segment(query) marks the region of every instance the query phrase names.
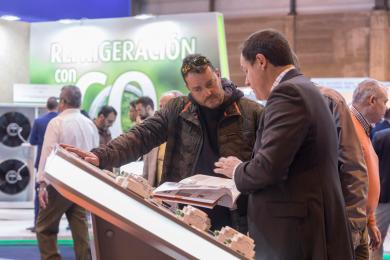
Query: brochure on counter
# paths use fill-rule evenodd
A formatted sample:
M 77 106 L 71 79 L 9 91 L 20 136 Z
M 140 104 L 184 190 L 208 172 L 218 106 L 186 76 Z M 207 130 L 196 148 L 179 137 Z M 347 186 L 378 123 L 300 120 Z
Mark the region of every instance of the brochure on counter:
M 165 182 L 154 190 L 153 197 L 166 201 L 181 203 L 204 207 L 208 208 L 212 208 L 216 205 L 225 206 L 223 207 L 233 208 L 240 193 L 237 189 L 233 180 L 231 179 L 211 176 L 198 174 L 185 179 L 177 183 L 173 182 Z

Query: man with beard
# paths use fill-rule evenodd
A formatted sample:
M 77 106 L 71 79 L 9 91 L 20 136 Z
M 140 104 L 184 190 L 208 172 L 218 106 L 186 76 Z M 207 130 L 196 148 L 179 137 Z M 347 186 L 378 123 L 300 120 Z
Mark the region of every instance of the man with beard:
M 143 121 L 149 117 L 154 115 L 154 103 L 153 101 L 150 97 L 144 96 L 142 97 L 141 97 L 136 101 L 137 121 L 139 123 Z
M 98 130 L 99 134 L 99 140 L 100 145 L 108 143 L 112 138 L 111 135 L 109 128 L 112 126 L 116 119 L 117 115 L 117 111 L 111 106 L 103 106 L 99 112 L 98 117 L 94 119 L 94 122 Z
M 161 183 L 166 181 L 177 182 L 183 179 L 196 174 L 205 174 L 215 176 L 222 176 L 213 173 L 214 164 L 220 156 L 234 155 L 242 160 L 250 159 L 256 136 L 256 132 L 262 112 L 262 107 L 257 103 L 244 97 L 242 92 L 229 80 L 222 79 L 219 72 L 206 57 L 199 54 L 195 54 L 185 57 L 180 72 L 189 91 L 189 95 L 172 99 L 164 108 L 134 127 L 128 132 L 111 141 L 106 146 L 87 152 L 67 146 L 63 146 L 70 151 L 76 153 L 87 161 L 101 168 L 108 169 L 122 165 L 135 160 L 166 141 L 166 148 L 161 179 Z M 238 210 L 217 207 L 207 212 L 211 220 L 213 230 L 228 225 L 238 229 L 242 232 L 246 232 L 246 196 L 241 196 L 237 203 Z

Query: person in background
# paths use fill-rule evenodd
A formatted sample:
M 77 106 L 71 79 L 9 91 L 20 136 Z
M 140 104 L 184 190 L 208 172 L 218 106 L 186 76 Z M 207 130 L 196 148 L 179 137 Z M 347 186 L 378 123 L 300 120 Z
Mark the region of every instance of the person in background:
M 150 97 L 144 96 L 142 97 L 141 97 L 136 101 L 137 121 L 139 123 L 140 123 L 149 117 L 153 116 L 154 114 L 154 104 L 153 100 Z
M 382 121 L 374 125 L 376 126 L 371 130 L 371 132 L 370 137 L 372 141 L 376 132 L 389 128 L 390 128 L 390 109 L 387 109 L 385 113 L 384 117 Z
M 152 187 L 160 185 L 163 167 L 163 163 L 165 152 L 166 146 L 166 142 L 159 146 L 152 149 L 148 154 L 144 155 L 143 159 L 144 163 L 143 173 L 143 177 L 148 180 L 149 185 L 154 186 Z M 184 95 L 179 91 L 174 90 L 163 93 L 160 99 L 160 110 L 164 108 L 169 101 L 175 98 Z
M 136 109 L 136 100 L 131 102 L 130 101 L 129 107 L 129 111 L 128 115 L 131 122 L 132 123 L 136 123 L 137 117 L 138 115 Z
M 368 187 L 368 176 L 363 151 L 362 151 L 349 108 L 341 94 L 333 89 L 321 86 L 319 87 L 321 94 L 325 97 L 336 125 L 337 135 L 339 139 L 338 152 L 338 166 L 342 190 L 348 218 L 351 228 L 351 232 L 355 255 L 355 260 L 363 260 L 368 259 L 368 252 L 362 246 L 367 240 L 367 216 L 366 211 Z
M 98 130 L 100 138 L 100 145 L 108 143 L 112 138 L 111 135 L 109 128 L 112 126 L 116 119 L 117 115 L 117 111 L 111 106 L 103 106 L 100 110 L 97 117 L 93 120 Z
M 47 112 L 43 115 L 34 120 L 34 121 L 30 137 L 30 145 L 37 145 L 37 152 L 35 160 L 34 167 L 37 172 L 39 163 L 42 147 L 47 126 L 51 119 L 57 116 L 58 101 L 56 97 L 50 97 L 47 99 L 46 106 Z M 32 232 L 35 232 L 37 219 L 39 208 L 38 188 L 39 186 L 38 182 L 36 182 L 35 187 L 34 210 L 34 224 L 32 227 L 26 228 Z
M 379 160 L 380 187 L 380 192 L 379 203 L 375 213 L 376 218 L 378 227 L 382 237 L 382 241 L 378 250 L 372 252 L 370 259 L 373 260 L 383 260 L 383 243 L 386 237 L 390 223 L 390 159 L 390 128 L 389 128 L 376 132 L 373 138 L 372 143 Z
M 352 121 L 352 116 L 349 108 L 345 100 L 341 94 L 335 90 L 327 87 L 317 85 L 321 93 L 324 97 L 329 108 L 336 127 L 338 139 L 338 168 L 343 195 L 348 218 L 350 224 L 352 240 L 355 252 L 355 260 L 362 260 L 367 259 L 366 253 L 362 253 L 360 243 L 365 239 L 364 235 L 367 228 L 367 217 L 366 212 L 368 185 L 368 180 L 367 169 L 365 164 L 364 157 L 354 125 Z M 294 65 L 299 71 L 299 61 L 294 52 Z
M 221 157 L 215 164 L 215 172 L 233 178 L 238 189 L 243 193 L 249 193 L 248 212 L 249 235 L 255 242 L 256 259 L 337 259 L 350 260 L 354 258 L 350 230 L 346 215 L 338 168 L 338 142 L 335 124 L 325 101 L 318 88 L 307 78 L 295 69 L 292 52 L 286 38 L 280 33 L 271 29 L 254 32 L 244 43 L 240 59 L 241 66 L 246 76 L 245 83 L 253 89 L 257 99 L 267 101 L 257 135 L 252 159 L 244 161 L 233 156 Z
M 163 93 L 161 97 L 160 96 L 159 104 L 160 110 L 172 99 L 181 96 L 183 96 L 183 93 L 177 90 L 173 90 Z
M 367 79 L 358 84 L 353 93 L 351 111 L 353 121 L 359 140 L 363 152 L 368 174 L 368 193 L 366 209 L 368 221 L 367 222 L 367 231 L 364 235 L 365 239 L 362 240 L 360 247 L 361 255 L 364 252 L 366 258 L 369 258 L 369 249 L 374 251 L 379 248 L 381 241 L 381 235 L 376 223 L 375 212 L 378 203 L 380 191 L 379 171 L 378 158 L 373 148 L 370 138 L 370 132 L 373 124 L 379 122 L 384 115 L 386 110 L 387 96 L 386 90 L 382 87 L 378 81 L 371 79 Z
M 214 163 L 220 156 L 234 155 L 243 160 L 249 159 L 251 155 L 256 136 L 256 131 L 262 114 L 263 108 L 256 102 L 243 97 L 243 93 L 237 89 L 233 82 L 221 78 L 220 73 L 205 56 L 198 54 L 193 54 L 186 57 L 182 62 L 181 72 L 184 82 L 190 92 L 188 96 L 183 96 L 172 99 L 164 108 L 120 136 L 114 139 L 105 146 L 94 149 L 90 152 L 72 147 L 65 146 L 69 151 L 74 152 L 87 161 L 103 169 L 111 169 L 136 160 L 142 155 L 165 142 L 167 143 L 164 158 L 161 183 L 167 181 L 176 182 L 199 173 L 209 175 L 222 177 L 213 173 Z M 237 210 L 231 210 L 217 206 L 212 210 L 207 211 L 211 220 L 212 230 L 219 229 L 224 226 L 231 226 L 243 233 L 247 233 L 246 216 L 247 197 L 243 195 L 237 200 Z
M 46 178 L 45 167 L 46 161 L 55 144 L 68 144 L 88 150 L 99 146 L 99 136 L 97 128 L 91 120 L 80 113 L 81 95 L 79 88 L 72 86 L 65 86 L 61 89 L 59 105 L 59 110 L 60 114 L 49 122 L 45 136 L 38 171 L 40 208 L 37 221 L 36 232 L 41 259 L 61 259 L 57 246 L 57 238 L 61 218 L 65 213 L 68 220 L 72 234 L 76 259 L 91 259 L 89 247 L 88 234 L 88 227 L 85 209 L 70 201 L 63 197 L 50 183 Z

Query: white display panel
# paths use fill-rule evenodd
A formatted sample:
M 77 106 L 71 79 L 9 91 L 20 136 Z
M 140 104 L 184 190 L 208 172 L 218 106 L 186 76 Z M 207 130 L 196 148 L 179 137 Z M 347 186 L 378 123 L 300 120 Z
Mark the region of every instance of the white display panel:
M 72 163 L 68 160 L 58 155 L 58 149 L 54 149 L 47 161 L 45 170 L 49 179 L 57 189 L 58 184 L 66 186 L 76 191 L 85 197 L 90 199 L 98 205 L 127 220 L 140 229 L 153 235 L 163 240 L 170 245 L 168 250 L 175 251 L 176 248 L 185 252 L 195 258 L 200 259 L 241 259 L 235 253 L 227 248 L 226 249 L 211 238 L 206 238 L 197 231 L 183 223 L 173 220 L 174 216 L 168 216 L 160 212 L 141 200 L 133 198 L 118 188 L 114 187 L 106 182 Z M 159 245 L 157 241 L 149 241 L 155 248 L 164 247 L 164 244 Z M 178 256 L 173 251 L 172 256 Z M 166 250 L 161 250 L 168 254 Z

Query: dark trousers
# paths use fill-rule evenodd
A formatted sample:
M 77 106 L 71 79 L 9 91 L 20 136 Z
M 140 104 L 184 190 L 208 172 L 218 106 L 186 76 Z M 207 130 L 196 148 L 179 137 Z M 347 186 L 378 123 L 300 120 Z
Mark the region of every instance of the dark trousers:
M 45 209 L 41 208 L 39 211 L 36 227 L 36 233 L 40 252 L 42 260 L 47 260 L 61 259 L 57 246 L 57 237 L 59 230 L 60 221 L 63 214 L 66 214 L 70 227 L 74 244 L 75 255 L 77 260 L 87 260 L 91 259 L 88 235 L 88 228 L 85 209 L 84 209 L 70 201 L 66 199 L 61 195 L 50 185 L 47 187 L 48 197 L 48 204 Z
M 368 229 L 369 228 L 365 227 L 361 234 L 360 241 L 355 249 L 355 259 L 358 260 L 368 260 L 369 258 L 369 242 L 368 233 Z
M 39 204 L 38 191 L 39 185 L 37 182 L 35 185 L 35 190 L 34 207 L 34 221 L 33 225 L 34 227 L 36 226 L 39 210 Z

